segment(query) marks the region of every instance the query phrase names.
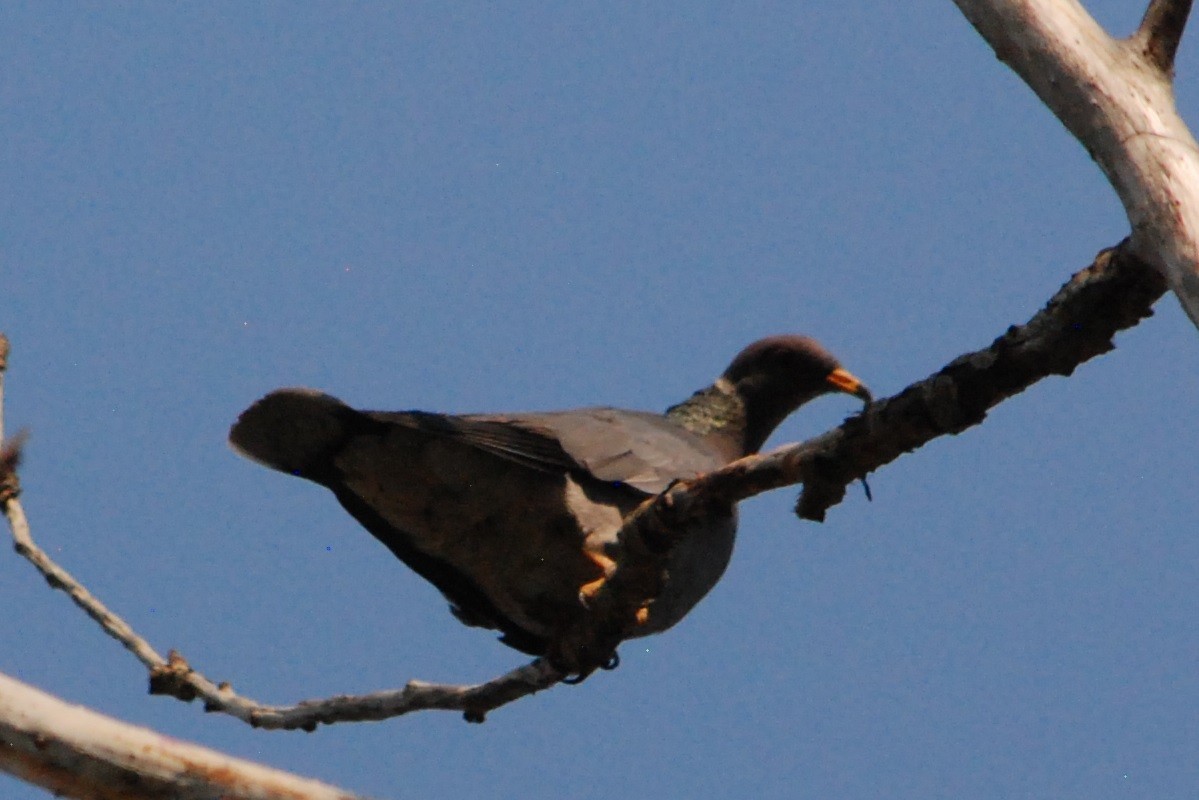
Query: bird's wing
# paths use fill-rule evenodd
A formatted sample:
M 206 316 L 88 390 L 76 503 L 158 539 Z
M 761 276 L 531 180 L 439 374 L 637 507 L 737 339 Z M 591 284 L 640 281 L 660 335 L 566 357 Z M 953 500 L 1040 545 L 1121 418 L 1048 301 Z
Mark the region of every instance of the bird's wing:
M 381 423 L 397 425 L 430 435 L 470 446 L 512 462 L 540 471 L 562 473 L 584 468 L 569 455 L 551 431 L 516 423 L 517 414 L 511 417 L 478 415 L 461 416 L 415 411 L 399 412 L 364 412 L 368 417 Z
M 723 465 L 728 460 L 710 443 L 659 414 L 598 407 L 570 411 L 496 415 L 478 415 L 450 418 L 450 424 L 457 429 L 453 434 L 480 448 L 540 469 L 578 471 L 602 482 L 623 484 L 649 494 L 661 492 L 675 480 L 690 478 Z

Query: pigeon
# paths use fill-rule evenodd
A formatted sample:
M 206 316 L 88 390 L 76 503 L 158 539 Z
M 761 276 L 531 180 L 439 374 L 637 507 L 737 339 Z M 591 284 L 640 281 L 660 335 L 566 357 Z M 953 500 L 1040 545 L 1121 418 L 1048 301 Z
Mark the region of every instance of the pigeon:
M 870 391 L 813 338 L 796 335 L 777 335 L 758 340 L 741 351 L 713 383 L 662 414 L 604 407 L 544 412 L 454 415 L 414 411 L 360 411 L 320 391 L 300 388 L 277 389 L 251 405 L 232 426 L 228 440 L 236 451 L 254 461 L 326 487 L 353 517 L 396 556 L 440 590 L 461 622 L 501 632 L 500 641 L 527 654 L 545 656 L 556 634 L 585 611 L 586 602 L 622 560 L 616 535 L 626 514 L 679 480 L 691 479 L 758 451 L 775 428 L 795 409 L 823 393 L 842 392 L 870 403 Z M 730 561 L 736 532 L 736 507 L 730 504 L 687 529 L 667 558 L 667 576 L 659 596 L 641 610 L 633 637 L 658 633 L 676 625 L 718 582 Z

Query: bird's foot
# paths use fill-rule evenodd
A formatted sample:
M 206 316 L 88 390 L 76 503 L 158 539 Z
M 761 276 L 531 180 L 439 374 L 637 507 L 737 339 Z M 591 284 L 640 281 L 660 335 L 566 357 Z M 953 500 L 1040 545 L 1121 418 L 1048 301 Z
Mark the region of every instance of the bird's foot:
M 579 685 L 597 669 L 608 671 L 616 669 L 620 664 L 619 654 L 614 650 L 604 662 L 584 667 L 576 667 L 568 676 L 561 679 L 562 683 L 569 685 Z M 570 668 L 565 668 L 554 664 L 555 668 L 565 672 L 571 671 Z
M 601 571 L 600 577 L 583 584 L 579 590 L 578 596 L 580 604 L 585 607 L 590 607 L 591 601 L 600 590 L 609 577 L 615 572 L 617 565 L 615 561 L 603 554 L 594 551 L 584 550 L 585 557 L 598 567 Z

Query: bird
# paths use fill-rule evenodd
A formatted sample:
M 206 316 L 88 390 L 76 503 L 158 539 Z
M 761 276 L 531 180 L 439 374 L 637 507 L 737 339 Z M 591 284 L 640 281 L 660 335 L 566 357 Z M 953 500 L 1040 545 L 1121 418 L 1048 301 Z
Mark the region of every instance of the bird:
M 622 559 L 617 535 L 624 517 L 649 497 L 758 451 L 778 425 L 794 410 L 822 394 L 841 392 L 871 403 L 870 390 L 818 342 L 807 336 L 787 334 L 763 338 L 742 349 L 713 383 L 661 413 L 598 407 L 560 411 L 460 415 L 413 411 L 360 411 L 325 393 L 305 388 L 276 389 L 245 409 L 232 427 L 228 438 L 235 451 L 255 462 L 328 488 L 351 516 L 409 567 L 440 590 L 461 623 L 500 632 L 500 641 L 521 652 L 542 657 Z M 729 504 L 689 528 L 668 555 L 666 578 L 659 595 L 640 612 L 633 637 L 659 633 L 681 621 L 721 578 L 732 554 L 737 525 L 735 505 Z

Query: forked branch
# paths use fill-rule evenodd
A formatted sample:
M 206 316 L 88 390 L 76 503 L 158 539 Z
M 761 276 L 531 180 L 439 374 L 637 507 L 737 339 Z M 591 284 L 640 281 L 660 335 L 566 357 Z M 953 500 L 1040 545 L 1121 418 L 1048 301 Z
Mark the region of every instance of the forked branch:
M 1131 248 L 1145 265 L 1161 271 L 1194 324 L 1199 327 L 1199 146 L 1175 107 L 1172 78 L 1175 55 L 1192 5 L 1190 0 L 1152 0 L 1138 30 L 1126 40 L 1109 36 L 1076 0 L 955 0 L 956 5 L 994 50 L 998 58 L 1018 74 L 1093 157 L 1119 196 L 1131 224 Z

